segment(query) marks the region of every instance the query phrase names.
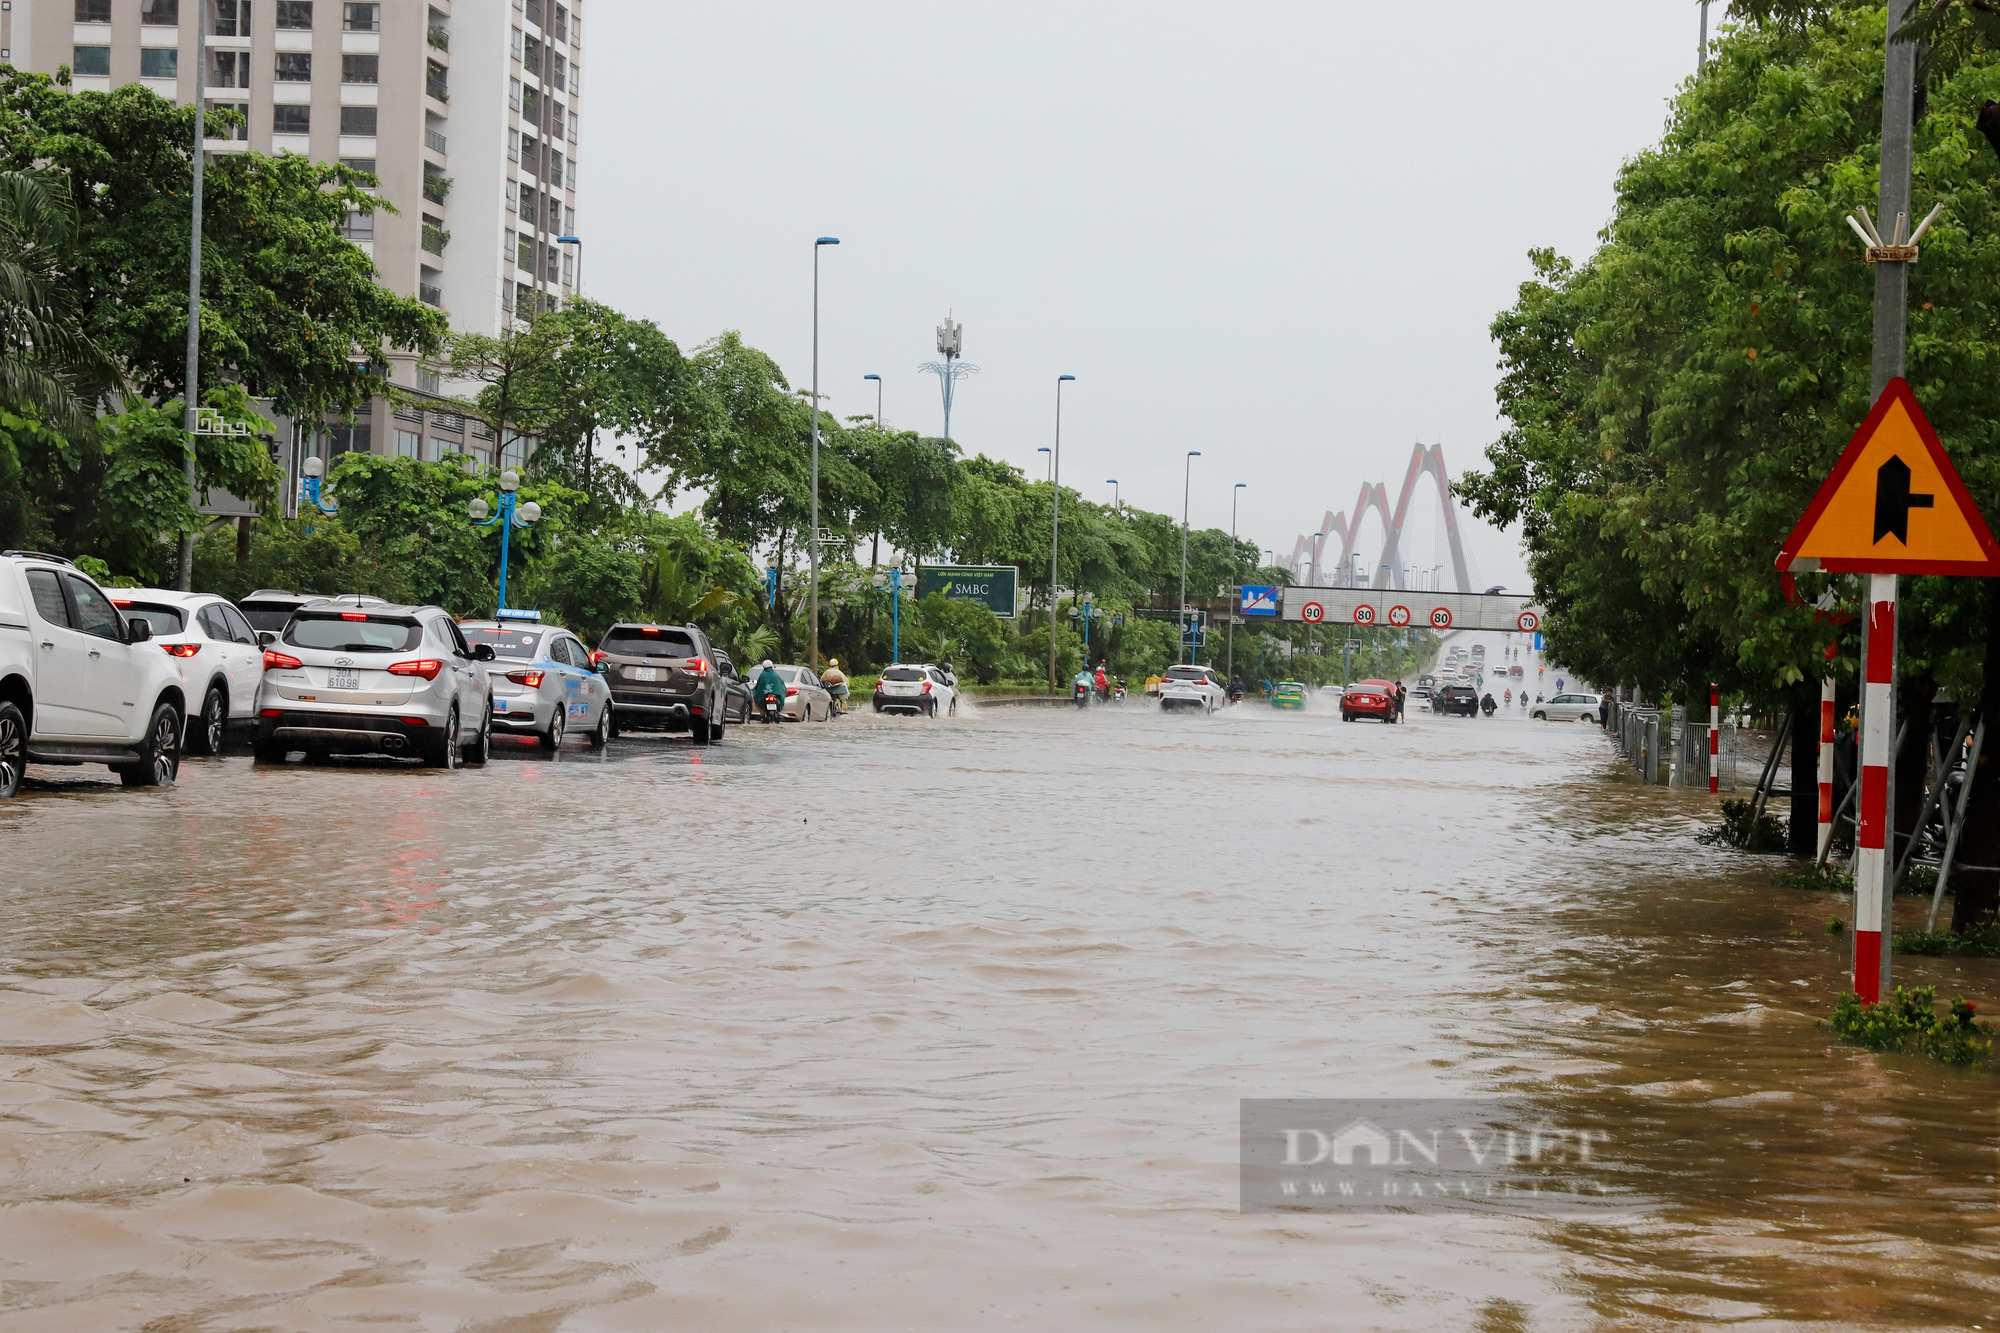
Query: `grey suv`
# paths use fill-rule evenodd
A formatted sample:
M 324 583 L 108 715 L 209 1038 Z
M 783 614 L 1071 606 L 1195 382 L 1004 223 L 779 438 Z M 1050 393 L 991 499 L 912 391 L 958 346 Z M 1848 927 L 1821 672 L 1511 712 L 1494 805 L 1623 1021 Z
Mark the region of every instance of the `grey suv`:
M 634 727 L 687 728 L 695 745 L 721 739 L 726 723 L 727 682 L 717 663 L 716 652 L 701 630 L 693 625 L 616 624 L 608 630 L 593 657 L 610 687 L 615 724 L 621 729 Z
M 280 638 L 266 646 L 254 751 L 259 762 L 283 762 L 289 751 L 416 756 L 433 767 L 455 768 L 461 762 L 485 763 L 490 749 L 491 686 L 485 664 L 496 656 L 489 644 L 469 645 L 452 617 L 442 609 L 324 599 L 304 604 L 291 616 Z

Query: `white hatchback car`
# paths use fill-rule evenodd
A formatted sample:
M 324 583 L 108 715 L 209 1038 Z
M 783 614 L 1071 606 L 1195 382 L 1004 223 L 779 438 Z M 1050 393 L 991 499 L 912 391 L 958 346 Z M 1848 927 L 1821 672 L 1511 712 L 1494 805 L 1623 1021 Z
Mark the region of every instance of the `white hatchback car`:
M 1579 692 L 1566 692 L 1533 706 L 1531 714 L 1532 719 L 1560 722 L 1587 721 L 1596 724 L 1600 719 L 1601 696 L 1594 694 Z
M 1196 710 L 1211 714 L 1228 704 L 1227 690 L 1212 667 L 1190 664 L 1175 664 L 1167 669 L 1159 688 L 1160 711 Z
M 257 697 L 263 670 L 263 650 L 250 623 L 234 605 L 219 596 L 149 588 L 119 588 L 110 591 L 113 603 L 128 619 L 143 618 L 151 627 L 152 640 L 178 663 L 189 702 L 200 701 L 187 718 L 186 749 L 195 754 L 219 755 L 228 730 L 254 728 L 257 716 Z
M 957 692 L 951 678 L 937 666 L 929 664 L 893 664 L 883 670 L 878 679 L 873 699 L 874 712 L 907 712 L 932 717 L 956 712 Z

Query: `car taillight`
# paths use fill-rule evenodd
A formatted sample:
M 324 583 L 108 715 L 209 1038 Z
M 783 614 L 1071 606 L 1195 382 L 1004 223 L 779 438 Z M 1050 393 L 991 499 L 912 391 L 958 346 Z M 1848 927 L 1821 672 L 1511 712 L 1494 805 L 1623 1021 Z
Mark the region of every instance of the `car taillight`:
M 388 673 L 394 675 L 420 677 L 427 680 L 436 679 L 444 664 L 438 659 L 420 659 L 392 664 L 387 669 Z
M 539 688 L 543 680 L 544 673 L 538 670 L 520 670 L 507 673 L 506 680 L 530 688 Z M 434 670 L 431 674 L 436 675 Z
M 786 695 L 789 697 L 797 695 L 798 691 L 797 687 L 793 686 L 786 688 Z
M 368 615 L 364 612 L 342 612 L 339 617 L 344 621 L 366 621 Z
M 696 675 L 705 675 L 709 669 L 709 664 L 704 658 L 697 656 L 687 660 L 686 669 Z
M 925 680 L 922 685 L 922 693 L 927 694 L 931 693 L 932 689 L 932 682 Z
M 274 669 L 294 669 L 302 667 L 301 660 L 291 656 L 267 649 L 264 654 L 264 667 L 266 671 Z
M 590 661 L 593 666 L 600 665 L 607 660 L 609 655 L 601 651 L 591 651 L 589 655 Z
M 185 659 L 195 656 L 200 650 L 200 645 L 196 643 L 177 643 L 160 645 L 165 652 L 172 656 Z

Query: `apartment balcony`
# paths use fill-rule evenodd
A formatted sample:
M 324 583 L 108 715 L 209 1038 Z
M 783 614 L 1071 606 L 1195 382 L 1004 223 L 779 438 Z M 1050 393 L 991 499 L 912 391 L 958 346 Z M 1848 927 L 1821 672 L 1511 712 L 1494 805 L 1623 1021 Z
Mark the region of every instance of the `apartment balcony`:
M 426 223 L 421 226 L 421 246 L 426 251 L 441 256 L 448 244 L 451 234 L 449 230 Z
M 426 129 L 425 134 L 425 147 L 441 156 L 448 156 L 446 136 L 434 130 Z
M 434 307 L 442 308 L 443 303 L 441 288 L 434 285 L 420 283 L 418 294 L 421 302 Z

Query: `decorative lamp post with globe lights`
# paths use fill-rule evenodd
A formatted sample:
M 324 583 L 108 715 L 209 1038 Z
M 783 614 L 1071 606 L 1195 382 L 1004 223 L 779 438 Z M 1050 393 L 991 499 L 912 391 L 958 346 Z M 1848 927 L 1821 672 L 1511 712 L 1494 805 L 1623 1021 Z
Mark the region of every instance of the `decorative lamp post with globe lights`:
M 527 528 L 538 522 L 542 512 L 540 505 L 532 500 L 517 505 L 519 474 L 510 468 L 499 475 L 497 509 L 481 497 L 475 497 L 468 505 L 468 516 L 475 526 L 483 528 L 499 523 L 501 527 L 501 549 L 498 585 L 498 609 L 504 611 L 507 607 L 506 593 L 511 530 L 515 527 Z

